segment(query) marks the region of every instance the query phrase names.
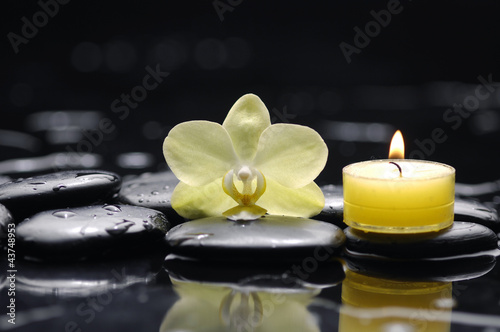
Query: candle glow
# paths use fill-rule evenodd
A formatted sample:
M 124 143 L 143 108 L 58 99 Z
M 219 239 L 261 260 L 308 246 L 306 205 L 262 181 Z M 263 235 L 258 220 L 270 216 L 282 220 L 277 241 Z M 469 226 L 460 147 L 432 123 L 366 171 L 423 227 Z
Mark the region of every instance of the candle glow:
M 404 142 L 402 134 L 400 130 L 397 130 L 393 137 L 391 141 L 389 152 L 389 159 L 404 159 L 405 150 L 404 146 Z
M 419 233 L 439 230 L 448 227 L 453 223 L 454 191 L 455 171 L 453 167 L 435 162 L 419 160 L 404 159 L 404 145 L 401 133 L 396 132 L 391 145 L 390 159 L 365 161 L 345 166 L 343 171 L 344 205 L 344 222 L 351 227 L 369 232 L 392 233 Z

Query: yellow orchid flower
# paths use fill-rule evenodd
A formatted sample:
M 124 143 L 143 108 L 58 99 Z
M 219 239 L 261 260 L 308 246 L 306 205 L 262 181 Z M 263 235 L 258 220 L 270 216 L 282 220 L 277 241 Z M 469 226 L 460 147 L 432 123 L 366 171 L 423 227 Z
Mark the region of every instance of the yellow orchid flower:
M 171 204 L 175 211 L 185 218 L 194 219 L 212 216 L 223 215 L 232 220 L 254 220 L 267 213 L 303 217 L 310 217 L 319 213 L 324 206 L 324 197 L 322 191 L 313 181 L 323 169 L 326 163 L 328 152 L 327 147 L 320 135 L 309 127 L 291 124 L 271 124 L 268 110 L 260 98 L 252 94 L 248 94 L 241 97 L 232 107 L 222 125 L 207 121 L 191 121 L 178 124 L 170 131 L 163 144 L 163 152 L 168 165 L 180 181 L 172 193 Z

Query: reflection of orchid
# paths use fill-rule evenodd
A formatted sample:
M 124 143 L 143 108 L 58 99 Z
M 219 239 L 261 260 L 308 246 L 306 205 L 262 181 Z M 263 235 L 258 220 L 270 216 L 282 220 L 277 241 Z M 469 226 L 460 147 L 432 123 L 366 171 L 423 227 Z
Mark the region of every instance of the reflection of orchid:
M 316 320 L 307 308 L 314 296 L 318 294 L 320 290 L 304 289 L 260 288 L 232 287 L 216 284 L 182 281 L 175 279 L 171 279 L 175 290 L 181 298 L 171 307 L 164 318 L 160 328 L 159 332 L 174 331 L 208 332 L 233 331 L 264 332 L 286 331 L 319 332 Z
M 324 197 L 321 190 L 313 181 L 325 166 L 328 152 L 326 145 L 318 133 L 308 127 L 290 124 L 277 124 L 271 125 L 268 110 L 259 98 L 251 93 L 240 98 L 232 107 L 222 125 L 206 121 L 191 121 L 179 124 L 172 129 L 165 140 L 163 150 L 168 165 L 180 181 L 172 196 L 172 206 L 181 216 L 192 219 L 223 214 L 233 220 L 244 220 L 255 219 L 267 213 L 306 217 L 318 214 L 324 206 Z M 234 200 L 239 204 L 235 208 Z

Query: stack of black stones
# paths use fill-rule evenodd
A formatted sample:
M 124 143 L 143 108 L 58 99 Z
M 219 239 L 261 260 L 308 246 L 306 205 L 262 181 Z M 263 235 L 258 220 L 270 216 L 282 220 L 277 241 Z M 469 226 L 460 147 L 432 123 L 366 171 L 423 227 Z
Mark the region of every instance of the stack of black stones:
M 121 260 L 137 253 L 152 253 L 166 257 L 165 266 L 172 273 L 180 272 L 215 279 L 232 275 L 213 268 L 219 264 L 221 269 L 231 266 L 235 280 L 249 273 L 272 270 L 278 275 L 288 274 L 292 277 L 302 279 L 300 270 L 290 271 L 291 262 L 302 262 L 302 268 L 315 272 L 307 274 L 309 284 L 316 275 L 320 283 L 335 283 L 342 279 L 342 266 L 336 258 L 342 257 L 350 269 L 373 274 L 391 272 L 400 276 L 433 278 L 446 281 L 450 274 L 460 276 L 486 272 L 494 266 L 498 250 L 498 235 L 500 228 L 497 211 L 500 190 L 497 182 L 491 182 L 489 191 L 475 191 L 475 186 L 457 185 L 454 226 L 442 231 L 421 235 L 375 235 L 346 228 L 342 221 L 343 210 L 342 187 L 331 185 L 322 187 L 326 200 L 325 209 L 313 219 L 295 218 L 283 216 L 267 216 L 255 221 L 234 222 L 218 217 L 187 221 L 175 213 L 170 204 L 171 195 L 178 181 L 170 171 L 164 171 L 123 178 L 112 172 L 93 170 L 71 170 L 11 180 L 6 177 L 0 187 L 0 239 L 3 248 L 7 245 L 8 224 L 16 223 L 16 257 L 38 264 L 60 262 L 93 261 L 105 259 Z M 321 271 L 327 271 L 335 280 L 324 280 Z M 205 267 L 208 272 L 199 273 Z M 209 271 L 218 271 L 213 276 Z

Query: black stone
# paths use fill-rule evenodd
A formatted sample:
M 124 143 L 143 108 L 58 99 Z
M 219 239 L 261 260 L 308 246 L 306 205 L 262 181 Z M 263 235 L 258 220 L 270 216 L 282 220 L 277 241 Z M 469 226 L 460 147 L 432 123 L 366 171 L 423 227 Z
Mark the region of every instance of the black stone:
M 117 174 L 105 171 L 89 170 L 77 170 L 59 172 L 36 176 L 23 179 L 19 179 L 0 185 L 0 203 L 7 207 L 18 222 L 34 213 L 50 209 L 63 208 L 76 206 L 80 206 L 102 202 L 109 198 L 119 190 L 121 185 L 121 179 Z
M 220 283 L 231 283 L 240 285 L 251 285 L 271 287 L 279 286 L 314 287 L 328 287 L 333 286 L 341 282 L 345 277 L 343 265 L 339 260 L 329 260 L 318 262 L 317 266 L 307 266 L 307 273 L 303 268 L 295 263 L 283 262 L 279 260 L 268 262 L 241 262 L 237 260 L 229 261 L 220 261 L 189 259 L 173 255 L 168 255 L 165 260 L 164 265 L 170 276 L 176 279 L 199 282 Z M 295 269 L 301 269 L 298 273 Z
M 8 224 L 14 223 L 14 220 L 10 212 L 5 206 L 0 204 L 0 247 L 6 244 L 7 244 L 7 239 L 9 231 L 9 228 Z M 15 233 L 15 228 L 14 231 L 10 231 Z
M 84 258 L 91 256 L 106 256 L 127 255 L 131 250 L 142 249 L 147 250 L 151 247 L 164 245 L 164 235 L 170 226 L 164 215 L 158 211 L 139 207 L 123 205 L 105 205 L 103 206 L 92 206 L 68 209 L 44 211 L 26 219 L 17 226 L 16 247 L 26 257 L 44 260 L 50 260 Z
M 3 184 L 8 182 L 12 180 L 9 176 L 1 175 L 0 176 L 0 184 Z
M 309 219 L 279 216 L 266 216 L 257 220 L 247 221 L 230 221 L 222 217 L 214 217 L 199 219 L 181 224 L 171 229 L 166 237 L 172 253 L 183 256 L 214 260 L 247 260 L 261 261 L 278 259 L 282 261 L 298 261 L 310 257 L 317 262 L 321 260 L 326 260 L 344 243 L 345 237 L 341 229 L 331 224 Z
M 497 212 L 496 210 L 492 208 L 487 206 L 476 200 L 472 199 L 467 199 L 455 198 L 454 212 L 455 214 L 454 221 L 464 221 L 476 223 L 483 225 L 489 228 L 495 232 L 500 232 L 500 223 Z
M 433 258 L 415 259 L 395 259 L 374 255 L 366 255 L 349 252 L 344 259 L 349 269 L 368 275 L 383 278 L 411 281 L 444 281 L 448 282 L 453 281 L 467 280 L 479 277 L 489 272 L 495 267 L 496 261 L 496 256 L 494 252 L 475 255 L 470 257 L 466 256 L 437 259 Z
M 174 189 L 179 182 L 173 173 L 169 171 L 154 173 L 145 173 L 139 176 L 124 180 L 123 184 L 118 196 L 118 201 L 122 203 L 154 209 L 163 212 L 167 217 L 171 223 L 176 224 L 186 221 L 174 211 L 171 205 L 171 197 Z
M 319 220 L 332 223 L 337 226 L 343 229 L 348 226 L 343 222 L 343 193 L 342 186 L 328 185 L 320 187 L 325 197 L 325 205 L 322 211 L 318 215 L 313 217 L 313 219 Z
M 353 229 L 349 227 L 344 230 L 346 237 L 346 248 L 348 253 L 351 252 L 356 254 L 373 255 L 377 255 L 390 258 L 407 259 L 413 259 L 447 257 L 476 254 L 485 251 L 498 250 L 498 239 L 496 234 L 488 228 L 479 224 L 464 222 L 455 222 L 452 226 L 438 232 L 434 232 L 419 234 L 393 234 L 367 233 Z

